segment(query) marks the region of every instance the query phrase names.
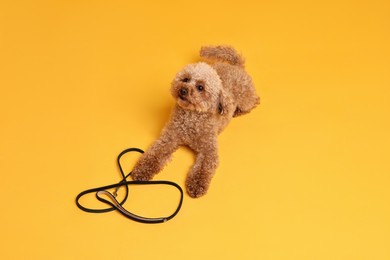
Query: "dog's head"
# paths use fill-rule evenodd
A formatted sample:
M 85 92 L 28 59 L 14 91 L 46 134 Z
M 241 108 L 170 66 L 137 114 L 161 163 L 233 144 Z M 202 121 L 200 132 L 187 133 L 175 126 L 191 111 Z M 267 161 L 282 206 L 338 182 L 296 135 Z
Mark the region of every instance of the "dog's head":
M 185 67 L 179 72 L 177 74 L 172 83 L 171 92 L 173 96 L 177 101 L 178 105 L 184 109 L 200 112 L 216 112 L 222 114 L 223 110 L 220 100 L 222 89 L 222 82 L 215 69 L 206 63 L 202 62 L 190 64 Z

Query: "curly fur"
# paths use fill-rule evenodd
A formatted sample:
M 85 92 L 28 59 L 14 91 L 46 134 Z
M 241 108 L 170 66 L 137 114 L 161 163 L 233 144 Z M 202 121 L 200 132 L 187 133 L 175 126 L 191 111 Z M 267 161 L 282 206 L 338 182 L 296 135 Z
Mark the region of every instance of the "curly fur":
M 180 146 L 188 146 L 196 155 L 196 160 L 186 178 L 186 188 L 189 195 L 195 198 L 206 194 L 213 176 L 218 165 L 217 138 L 218 134 L 225 128 L 232 118 L 248 113 L 259 104 L 260 100 L 257 95 L 251 78 L 244 69 L 244 59 L 230 46 L 208 46 L 201 48 L 200 56 L 207 61 L 187 65 L 177 74 L 172 83 L 171 93 L 177 102 L 172 112 L 171 117 L 163 129 L 160 136 L 141 157 L 135 166 L 131 176 L 135 180 L 151 180 L 155 174 L 161 171 L 171 157 L 172 153 Z

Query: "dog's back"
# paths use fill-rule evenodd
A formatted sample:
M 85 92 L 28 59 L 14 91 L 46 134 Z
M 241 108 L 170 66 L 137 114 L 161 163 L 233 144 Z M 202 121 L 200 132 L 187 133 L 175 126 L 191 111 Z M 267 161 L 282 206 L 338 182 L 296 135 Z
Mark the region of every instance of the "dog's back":
M 243 57 L 233 48 L 229 46 L 206 46 L 201 48 L 200 52 L 200 56 L 210 62 L 210 65 L 216 70 L 222 81 L 223 87 L 226 91 L 230 92 L 235 102 L 234 112 L 233 117 L 239 116 L 248 113 L 260 103 L 260 99 L 256 93 L 252 79 L 244 69 L 245 61 Z

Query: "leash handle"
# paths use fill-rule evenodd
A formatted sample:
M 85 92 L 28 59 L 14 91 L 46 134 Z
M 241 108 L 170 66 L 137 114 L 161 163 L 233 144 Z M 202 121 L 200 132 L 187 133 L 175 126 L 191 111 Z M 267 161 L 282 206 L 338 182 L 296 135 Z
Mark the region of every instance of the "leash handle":
M 126 179 L 131 173 L 125 176 L 120 160 L 122 156 L 130 152 L 144 153 L 144 151 L 138 148 L 128 148 L 120 153 L 117 158 L 117 162 L 122 176 L 122 180 L 118 183 L 100 187 L 90 189 L 83 191 L 76 196 L 76 205 L 82 210 L 86 212 L 93 213 L 102 213 L 109 212 L 114 210 L 118 210 L 121 214 L 130 219 L 137 222 L 151 224 L 159 223 L 163 223 L 171 219 L 177 215 L 181 208 L 183 200 L 183 191 L 181 187 L 177 184 L 173 182 L 169 181 L 126 181 Z M 172 186 L 179 190 L 180 194 L 180 198 L 179 203 L 175 211 L 171 215 L 164 217 L 151 218 L 140 216 L 130 212 L 123 207 L 123 205 L 126 201 L 128 197 L 129 189 L 128 185 L 167 185 Z M 85 194 L 96 193 L 95 195 L 98 200 L 111 206 L 111 207 L 103 209 L 93 209 L 82 206 L 79 201 Z M 120 203 L 116 198 L 116 192 L 121 186 L 125 186 L 126 190 L 124 198 Z M 107 189 L 111 189 L 116 188 L 114 195 L 107 191 Z M 109 201 L 101 196 L 104 195 L 110 199 Z
M 166 222 L 166 218 L 146 218 L 132 213 L 126 210 L 116 199 L 110 192 L 103 190 L 105 191 L 100 191 L 96 193 L 96 198 L 100 201 L 110 205 L 114 207 L 121 213 L 126 217 L 132 219 L 132 220 L 144 223 L 159 223 Z M 103 194 L 110 198 L 111 202 L 102 198 L 100 194 Z

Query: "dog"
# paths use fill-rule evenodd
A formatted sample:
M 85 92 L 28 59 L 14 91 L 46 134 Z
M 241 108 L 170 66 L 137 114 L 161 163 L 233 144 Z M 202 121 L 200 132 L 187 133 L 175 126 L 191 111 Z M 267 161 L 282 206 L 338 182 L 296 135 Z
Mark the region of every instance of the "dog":
M 218 149 L 217 136 L 227 126 L 231 119 L 248 113 L 260 103 L 260 99 L 256 92 L 252 79 L 244 69 L 244 59 L 235 49 L 229 46 L 206 46 L 201 48 L 200 55 L 204 61 L 199 62 L 185 66 L 175 77 L 171 85 L 171 93 L 176 101 L 170 119 L 163 129 L 160 136 L 139 159 L 134 168 L 131 175 L 134 180 L 150 180 L 163 168 L 170 159 L 173 152 L 177 150 L 179 146 L 187 146 L 196 154 L 195 162 L 187 175 L 185 184 L 187 193 L 193 198 L 197 198 L 206 194 L 213 176 L 218 165 Z

